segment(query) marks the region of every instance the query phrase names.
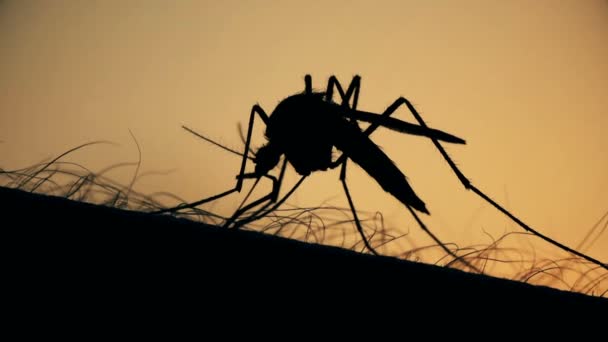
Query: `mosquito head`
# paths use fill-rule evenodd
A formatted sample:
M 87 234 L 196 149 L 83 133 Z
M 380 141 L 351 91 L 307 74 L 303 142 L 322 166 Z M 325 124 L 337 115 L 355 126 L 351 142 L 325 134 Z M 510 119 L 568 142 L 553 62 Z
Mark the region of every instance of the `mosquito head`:
M 278 164 L 281 154 L 281 152 L 273 144 L 269 143 L 260 148 L 257 152 L 254 160 L 255 164 L 255 173 L 260 176 L 266 174 L 271 170 Z

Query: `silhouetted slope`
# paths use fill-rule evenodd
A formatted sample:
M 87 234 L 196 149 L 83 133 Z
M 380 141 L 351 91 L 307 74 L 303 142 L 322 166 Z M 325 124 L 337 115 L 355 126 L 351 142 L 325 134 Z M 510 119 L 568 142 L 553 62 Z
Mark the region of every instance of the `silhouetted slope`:
M 179 301 L 227 301 L 269 303 L 288 306 L 294 311 L 300 306 L 348 303 L 365 307 L 386 306 L 402 309 L 435 308 L 441 311 L 469 308 L 484 314 L 511 309 L 540 316 L 586 312 L 591 309 L 606 309 L 608 300 L 433 266 L 383 257 L 359 254 L 348 250 L 305 243 L 247 231 L 230 231 L 167 216 L 157 216 L 76 202 L 65 199 L 0 188 L 0 201 L 3 210 L 2 227 L 9 250 L 9 268 L 15 272 L 14 279 L 16 287 L 43 301 L 51 300 L 59 303 L 89 301 L 109 302 L 139 300 L 156 302 L 161 298 Z

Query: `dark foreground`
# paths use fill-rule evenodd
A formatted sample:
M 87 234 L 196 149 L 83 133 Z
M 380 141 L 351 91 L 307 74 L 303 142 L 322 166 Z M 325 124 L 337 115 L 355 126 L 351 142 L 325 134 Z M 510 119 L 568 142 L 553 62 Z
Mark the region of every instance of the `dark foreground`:
M 5 264 L 13 275 L 3 277 L 14 287 L 15 297 L 26 305 L 43 304 L 88 308 L 112 307 L 118 312 L 125 303 L 144 303 L 154 306 L 169 302 L 191 305 L 202 310 L 226 306 L 236 315 L 244 307 L 254 310 L 270 307 L 276 309 L 268 318 L 307 308 L 356 308 L 364 315 L 387 314 L 387 308 L 401 313 L 431 310 L 449 321 L 463 311 L 484 315 L 515 310 L 515 315 L 528 314 L 535 316 L 603 315 L 608 307 L 608 300 L 443 268 L 389 258 L 358 254 L 347 250 L 303 243 L 247 231 L 229 231 L 167 216 L 156 216 L 81 203 L 59 198 L 32 194 L 0 187 L 0 202 L 2 206 L 2 228 L 9 253 Z

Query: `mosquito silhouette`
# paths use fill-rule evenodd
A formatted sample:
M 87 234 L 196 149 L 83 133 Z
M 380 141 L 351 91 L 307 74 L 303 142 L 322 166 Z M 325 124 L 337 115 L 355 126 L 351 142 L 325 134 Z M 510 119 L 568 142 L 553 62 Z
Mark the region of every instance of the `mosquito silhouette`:
M 450 250 L 428 229 L 416 212 L 430 214 L 425 204 L 413 190 L 403 173 L 379 147 L 371 140 L 370 135 L 381 126 L 398 132 L 426 137 L 430 139 L 466 189 L 472 191 L 507 216 L 524 229 L 565 250 L 607 269 L 607 265 L 568 247 L 534 230 L 501 206 L 471 183 L 458 168 L 443 148 L 439 141 L 457 144 L 465 144 L 465 140 L 448 133 L 428 127 L 413 105 L 405 97 L 399 97 L 381 114 L 357 110 L 361 79 L 358 75 L 354 76 L 346 92 L 335 76 L 330 76 L 325 92 L 313 91 L 311 75 L 305 75 L 305 91 L 291 96 L 281 101 L 269 116 L 258 103 L 251 108 L 244 152 L 240 153 L 229 149 L 208 138 L 203 136 L 184 126 L 188 131 L 218 146 L 242 156 L 242 162 L 235 187 L 219 194 L 195 202 L 161 210 L 155 213 L 172 212 L 201 205 L 242 190 L 244 179 L 255 179 L 254 188 L 262 177 L 272 180 L 272 189 L 270 193 L 238 209 L 223 225 L 228 228 L 237 228 L 267 215 L 280 206 L 312 172 L 340 168 L 340 179 L 358 231 L 366 248 L 372 253 L 377 254 L 365 234 L 358 217 L 346 180 L 346 166 L 349 159 L 356 163 L 372 177 L 384 190 L 392 195 L 407 208 L 421 228 L 454 259 L 460 259 Z M 258 115 L 266 126 L 265 135 L 268 141 L 254 153 L 250 147 L 254 122 Z M 288 161 L 302 178 L 279 201 L 279 194 Z M 419 124 L 413 124 L 391 117 L 404 104 Z M 255 165 L 254 172 L 245 173 L 247 160 L 252 160 Z M 269 174 L 281 161 L 284 155 L 278 178 Z M 341 103 L 333 102 L 334 88 L 339 92 Z M 334 147 L 342 153 L 337 159 L 331 160 Z M 368 122 L 369 126 L 364 130 L 359 127 L 358 121 Z M 260 207 L 248 216 L 240 218 L 256 207 Z M 466 262 L 469 267 L 476 268 Z

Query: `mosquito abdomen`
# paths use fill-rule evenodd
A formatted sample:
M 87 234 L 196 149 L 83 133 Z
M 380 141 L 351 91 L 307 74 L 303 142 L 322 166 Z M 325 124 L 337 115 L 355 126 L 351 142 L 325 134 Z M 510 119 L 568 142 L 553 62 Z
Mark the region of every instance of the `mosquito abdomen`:
M 424 213 L 429 214 L 424 202 L 417 196 L 407 181 L 406 176 L 399 170 L 385 153 L 366 135 L 354 124 L 346 123 L 336 130 L 334 145 L 360 166 L 372 177 L 376 180 L 385 191 L 391 194 L 402 203 Z

